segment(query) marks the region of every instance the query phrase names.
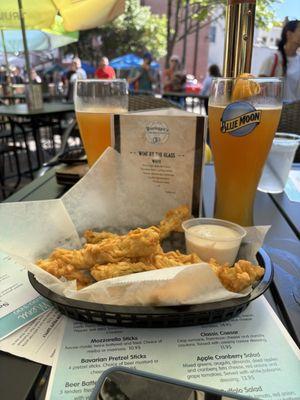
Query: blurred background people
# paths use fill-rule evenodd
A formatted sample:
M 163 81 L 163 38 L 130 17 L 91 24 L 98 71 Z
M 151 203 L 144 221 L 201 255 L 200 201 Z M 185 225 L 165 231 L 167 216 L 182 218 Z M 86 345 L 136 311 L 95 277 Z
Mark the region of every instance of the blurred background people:
M 77 79 L 87 79 L 87 75 L 85 71 L 82 67 L 80 58 L 76 57 L 75 57 L 72 62 L 72 69 L 71 69 L 73 73 L 71 74 L 70 81 L 74 83 Z
M 169 62 L 169 68 L 164 71 L 164 84 L 163 88 L 165 92 L 180 92 L 183 90 L 186 78 L 184 73 L 182 70 L 179 58 L 177 55 L 172 55 Z
M 258 74 L 261 76 L 284 76 L 284 95 L 283 97 L 285 101 L 293 101 L 300 100 L 300 54 L 296 52 L 300 47 L 300 20 L 293 20 L 288 22 L 287 22 L 282 31 L 280 40 L 278 44 L 278 51 L 267 58 L 263 63 Z
M 213 64 L 209 67 L 208 72 L 208 74 L 205 79 L 204 79 L 202 88 L 200 92 L 200 95 L 205 96 L 207 96 L 206 100 L 205 98 L 204 101 L 204 105 L 207 116 L 208 115 L 208 96 L 210 95 L 210 90 L 213 78 L 217 77 L 221 77 L 221 73 L 219 68 L 218 65 L 214 64 Z
M 66 74 L 65 81 L 66 93 L 66 97 L 68 101 L 73 101 L 74 86 L 77 79 L 87 79 L 87 75 L 85 71 L 82 67 L 81 64 L 81 60 L 77 57 L 75 57 L 72 62 L 70 69 Z
M 42 83 L 42 79 L 41 78 L 38 74 L 34 68 L 32 68 L 30 72 L 31 76 L 31 81 L 34 83 L 38 83 L 38 84 Z
M 16 84 L 23 84 L 24 82 L 24 80 L 22 76 L 21 75 L 21 71 L 19 67 L 17 66 L 12 69 L 11 82 L 11 83 Z
M 146 52 L 143 57 L 143 63 L 142 65 L 131 70 L 129 74 L 128 81 L 130 87 L 136 91 L 140 91 L 153 92 L 153 86 L 157 84 L 157 75 L 153 69 L 151 69 L 151 63 L 153 59 L 151 53 Z
M 110 66 L 109 65 L 109 61 L 107 57 L 102 57 L 100 61 L 99 65 L 95 73 L 95 78 L 102 79 L 115 79 L 116 77 L 116 75 L 114 69 Z
M 221 77 L 221 73 L 219 68 L 218 65 L 214 64 L 213 63 L 210 67 L 209 65 L 208 74 L 205 79 L 204 79 L 202 88 L 200 92 L 200 95 L 205 96 L 209 96 L 211 84 L 214 77 Z

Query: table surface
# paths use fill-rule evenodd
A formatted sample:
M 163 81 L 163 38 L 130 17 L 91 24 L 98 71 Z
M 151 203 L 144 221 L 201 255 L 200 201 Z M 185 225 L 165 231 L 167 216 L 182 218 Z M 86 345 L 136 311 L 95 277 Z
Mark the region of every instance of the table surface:
M 6 105 L 0 106 L 0 115 L 5 116 L 37 116 L 44 115 L 70 112 L 74 111 L 74 104 L 71 103 L 54 102 L 50 103 L 44 103 L 42 109 L 38 110 L 29 110 L 27 104 Z
M 267 299 L 297 344 L 300 345 L 300 306 L 293 297 L 293 286 L 300 277 L 300 258 L 299 231 L 300 203 L 291 203 L 283 196 L 282 201 L 276 201 L 269 194 L 257 192 L 254 216 L 256 225 L 272 225 L 266 237 L 264 247 L 272 259 L 274 266 L 274 281 L 266 294 Z M 31 399 L 32 394 L 38 387 L 41 377 L 48 374 L 50 368 L 33 362 L 0 352 L 0 388 L 1 398 L 14 400 Z M 29 201 L 51 199 L 60 197 L 66 191 L 66 187 L 56 183 L 54 168 L 7 199 L 6 202 L 21 201 Z M 207 217 L 212 215 L 214 192 L 214 174 L 212 166 L 206 166 L 204 181 L 204 206 Z M 289 218 L 294 219 L 294 227 L 290 227 Z M 18 376 L 18 385 L 16 385 L 16 376 Z

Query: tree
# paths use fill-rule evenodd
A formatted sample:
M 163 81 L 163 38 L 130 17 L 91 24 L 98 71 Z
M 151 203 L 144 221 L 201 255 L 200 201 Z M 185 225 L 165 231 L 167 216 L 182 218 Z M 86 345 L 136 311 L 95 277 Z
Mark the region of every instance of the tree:
M 203 28 L 212 22 L 224 17 L 226 8 L 227 0 L 168 0 L 167 9 L 167 50 L 166 65 L 173 51 L 175 44 L 180 41 L 185 39 L 186 37 Z M 275 19 L 275 14 L 272 8 L 273 4 L 281 2 L 283 0 L 257 0 L 256 11 L 256 22 L 257 26 L 263 29 L 269 29 L 273 26 Z M 184 30 L 179 28 L 184 25 Z
M 166 15 L 161 16 L 152 14 L 150 7 L 145 6 L 141 6 L 139 0 L 126 0 L 125 13 L 110 23 L 102 27 L 86 31 L 80 32 L 80 37 L 78 43 L 68 46 L 65 52 L 76 54 L 83 59 L 88 60 L 96 65 L 102 55 L 112 58 L 129 53 L 133 53 L 141 55 L 146 51 L 150 51 L 155 58 L 160 58 L 166 54 L 166 49 L 167 45 L 166 38 L 166 26 L 167 24 Z

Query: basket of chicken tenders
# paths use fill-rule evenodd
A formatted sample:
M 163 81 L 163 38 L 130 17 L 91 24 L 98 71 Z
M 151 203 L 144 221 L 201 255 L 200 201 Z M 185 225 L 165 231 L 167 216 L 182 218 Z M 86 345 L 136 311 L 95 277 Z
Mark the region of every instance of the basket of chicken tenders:
M 192 201 L 183 201 L 189 198 L 171 196 L 151 182 L 145 184 L 143 174 L 135 168 L 115 150 L 109 148 L 87 174 L 60 199 L 45 201 L 1 204 L 0 217 L 4 228 L 0 230 L 2 250 L 11 255 L 28 268 L 30 283 L 40 294 L 51 301 L 63 314 L 82 321 L 125 326 L 146 327 L 165 327 L 201 324 L 221 321 L 234 317 L 265 291 L 271 282 L 273 270 L 269 257 L 261 248 L 267 227 L 243 228 L 229 222 L 192 216 Z

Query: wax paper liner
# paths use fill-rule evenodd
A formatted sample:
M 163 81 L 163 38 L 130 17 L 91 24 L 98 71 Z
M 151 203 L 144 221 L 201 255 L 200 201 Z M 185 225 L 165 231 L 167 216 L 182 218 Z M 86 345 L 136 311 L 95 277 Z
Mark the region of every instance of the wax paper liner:
M 31 271 L 39 282 L 56 293 L 72 298 L 106 304 L 131 305 L 164 305 L 197 304 L 239 297 L 249 294 L 252 288 L 237 294 L 226 290 L 208 265 L 204 263 L 181 267 L 177 267 L 140 273 L 99 282 L 77 292 L 75 282 L 58 279 L 34 265 L 37 259 L 45 257 L 56 247 L 79 248 L 82 244 L 81 236 L 85 229 L 95 229 L 102 230 L 108 227 L 119 232 L 125 232 L 129 229 L 140 226 L 144 227 L 158 223 L 169 209 L 179 206 L 177 196 L 171 196 L 145 178 L 141 172 L 131 166 L 117 151 L 108 148 L 86 175 L 60 199 L 52 200 L 0 204 L 0 249 L 14 257 Z M 244 248 L 244 259 L 260 246 L 263 238 L 261 234 L 255 248 L 248 243 Z

